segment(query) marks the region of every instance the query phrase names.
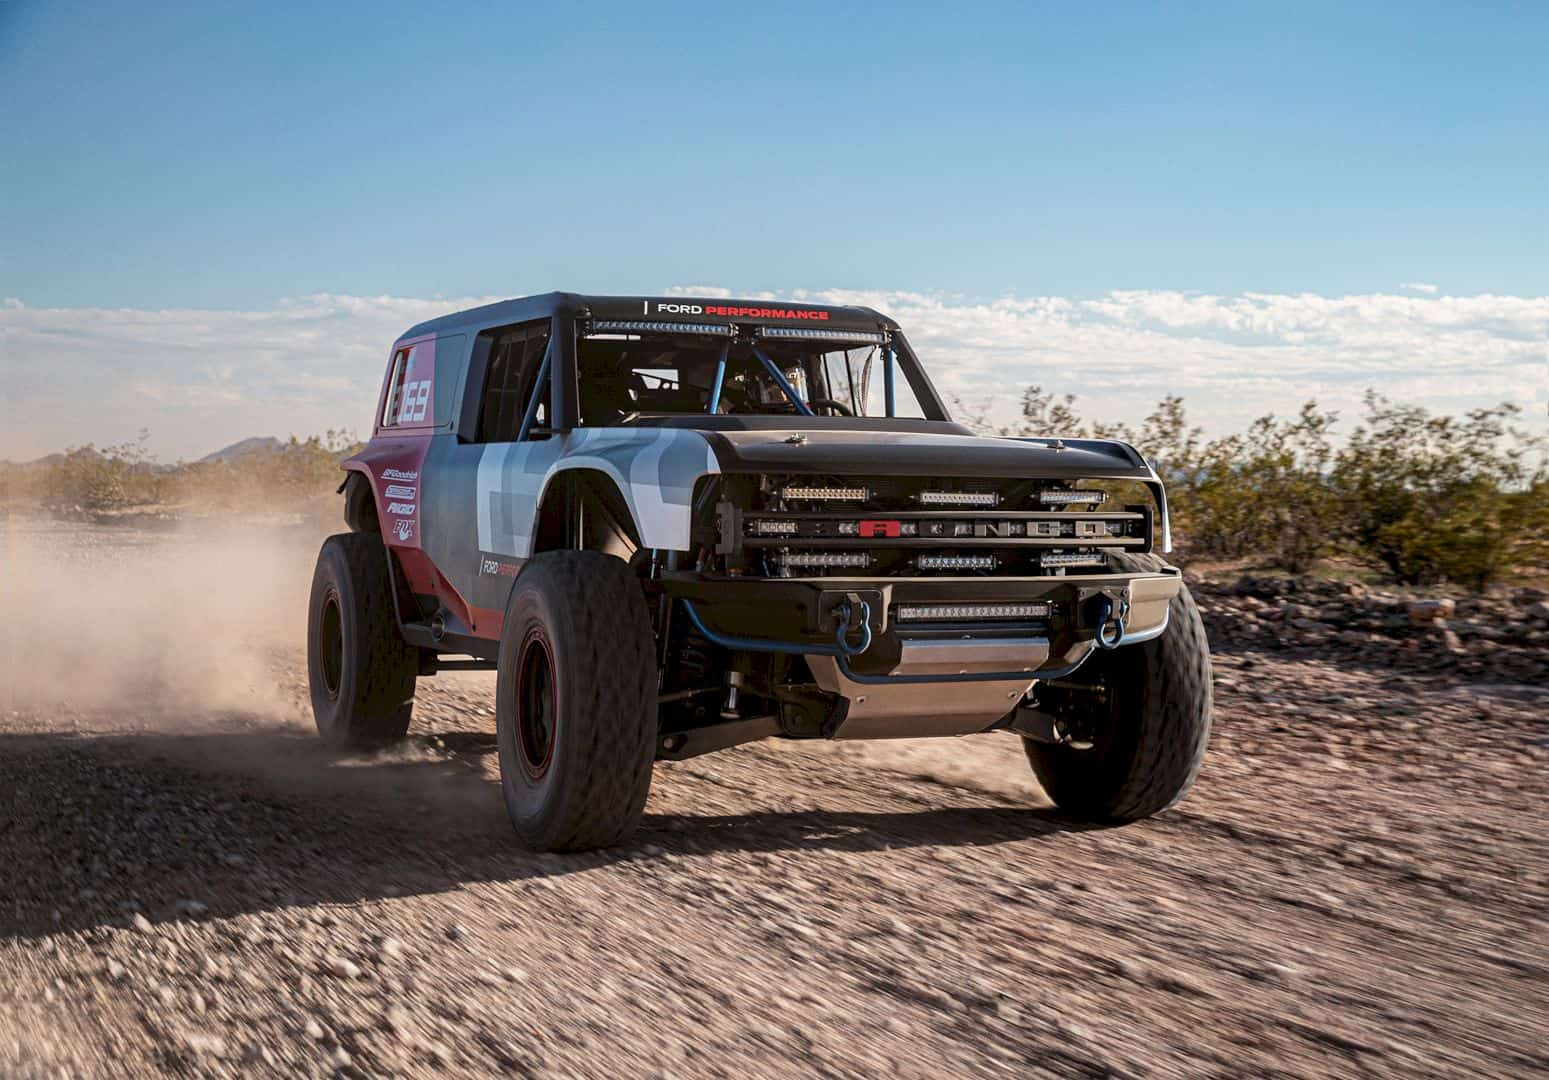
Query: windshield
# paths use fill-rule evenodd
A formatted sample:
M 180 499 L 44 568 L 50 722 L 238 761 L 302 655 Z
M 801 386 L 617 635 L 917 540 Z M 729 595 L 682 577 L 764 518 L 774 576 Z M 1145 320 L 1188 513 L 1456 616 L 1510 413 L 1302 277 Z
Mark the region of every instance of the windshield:
M 578 344 L 581 423 L 599 426 L 628 423 L 639 417 L 681 414 L 887 416 L 884 389 L 884 348 L 878 344 L 844 344 L 820 341 L 737 341 L 700 335 L 598 333 L 583 337 Z M 895 379 L 895 416 L 924 416 L 906 380 Z

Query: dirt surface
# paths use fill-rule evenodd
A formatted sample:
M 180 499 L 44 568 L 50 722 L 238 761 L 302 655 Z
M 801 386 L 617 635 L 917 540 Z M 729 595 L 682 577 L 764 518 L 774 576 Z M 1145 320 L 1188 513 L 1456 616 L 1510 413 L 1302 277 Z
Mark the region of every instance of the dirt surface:
M 413 738 L 379 754 L 334 754 L 311 735 L 295 623 L 314 538 L 290 537 L 269 563 L 228 544 L 76 535 L 61 541 L 11 525 L 7 608 L 31 588 L 68 593 L 67 616 L 8 632 L 0 733 L 0 1076 L 192 1074 L 837 1075 L 960 1076 L 1549 1075 L 1548 697 L 1542 679 L 1502 683 L 1391 665 L 1364 651 L 1226 642 L 1216 655 L 1217 729 L 1199 786 L 1176 811 L 1128 828 L 1086 829 L 1049 811 L 1012 736 L 888 744 L 766 743 L 658 768 L 643 830 L 628 849 L 578 856 L 535 856 L 519 848 L 504 817 L 494 776 L 492 675 L 458 674 L 422 680 Z M 235 567 L 260 567 L 245 616 L 222 615 Z M 111 633 L 83 628 L 103 594 L 116 595 Z M 160 630 L 138 602 L 194 607 Z M 47 656 L 85 638 L 64 671 Z

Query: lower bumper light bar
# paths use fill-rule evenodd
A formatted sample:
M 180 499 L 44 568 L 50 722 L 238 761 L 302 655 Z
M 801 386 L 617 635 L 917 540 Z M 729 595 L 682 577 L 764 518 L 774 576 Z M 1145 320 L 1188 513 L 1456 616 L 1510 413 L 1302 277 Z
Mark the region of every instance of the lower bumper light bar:
M 1050 617 L 1052 605 L 1045 602 L 1019 603 L 935 605 L 899 605 L 894 608 L 894 616 L 900 622 L 1004 620 L 1019 619 L 1042 619 Z

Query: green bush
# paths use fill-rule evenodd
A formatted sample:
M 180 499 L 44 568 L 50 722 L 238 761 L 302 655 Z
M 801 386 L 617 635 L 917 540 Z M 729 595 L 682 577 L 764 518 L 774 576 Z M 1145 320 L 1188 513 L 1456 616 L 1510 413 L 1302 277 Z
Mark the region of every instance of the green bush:
M 149 434 L 143 430 L 136 441 L 99 449 L 90 444 L 69 449 L 61 456 L 51 460 L 43 470 L 38 485 L 46 505 L 57 510 L 101 512 L 158 504 L 165 496 L 165 475 L 144 447 Z
M 988 423 L 985 410 L 957 403 L 970 427 L 1002 436 L 1084 435 L 1122 439 L 1142 451 L 1167 485 L 1175 540 L 1190 557 L 1235 559 L 1255 556 L 1292 573 L 1305 573 L 1321 556 L 1343 554 L 1368 559 L 1406 583 L 1457 582 L 1480 587 L 1513 571 L 1549 562 L 1549 481 L 1544 462 L 1544 442 L 1511 426 L 1518 409 L 1509 405 L 1473 411 L 1462 417 L 1436 416 L 1421 408 L 1394 405 L 1369 392 L 1365 417 L 1343 444 L 1335 445 L 1336 415 L 1308 401 L 1293 418 L 1261 417 L 1246 432 L 1207 440 L 1199 427 L 1190 425 L 1181 397 L 1167 396 L 1140 425 L 1087 423 L 1079 416 L 1073 395 L 1059 397 L 1034 385 L 1023 392 L 1019 417 L 1008 426 Z
M 1510 404 L 1472 411 L 1461 417 L 1435 416 L 1420 408 L 1395 405 L 1373 393 L 1367 393 L 1365 422 L 1356 428 L 1336 460 L 1329 480 L 1345 509 L 1344 533 L 1355 548 L 1375 558 L 1400 581 L 1419 584 L 1453 581 L 1479 586 L 1499 578 L 1506 569 L 1542 560 L 1549 515 L 1549 483 L 1544 475 L 1543 440 L 1526 435 L 1509 423 L 1520 411 Z

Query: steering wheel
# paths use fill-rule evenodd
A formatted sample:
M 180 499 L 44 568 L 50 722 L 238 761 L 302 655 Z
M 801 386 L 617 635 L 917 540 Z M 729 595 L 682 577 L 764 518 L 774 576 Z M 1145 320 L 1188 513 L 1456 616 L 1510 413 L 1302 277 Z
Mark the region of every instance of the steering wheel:
M 842 402 L 829 398 L 813 398 L 806 402 L 807 406 L 814 411 L 821 408 L 830 410 L 836 415 L 853 417 L 854 413 L 850 407 Z

